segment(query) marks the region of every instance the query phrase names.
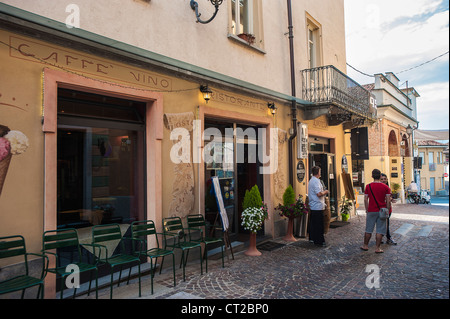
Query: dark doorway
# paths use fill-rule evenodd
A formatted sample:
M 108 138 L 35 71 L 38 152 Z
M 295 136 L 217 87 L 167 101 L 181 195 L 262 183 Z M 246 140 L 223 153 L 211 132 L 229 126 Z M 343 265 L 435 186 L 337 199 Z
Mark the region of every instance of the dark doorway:
M 309 175 L 311 178 L 312 174 L 311 170 L 313 166 L 317 166 L 321 168 L 321 179 L 323 182 L 326 189 L 329 190 L 330 207 L 331 213 L 331 217 L 338 217 L 338 209 L 337 186 L 337 179 L 335 167 L 335 156 L 332 154 L 327 154 L 309 153 Z
M 214 160 L 209 163 L 205 163 L 205 218 L 212 223 L 216 220 L 217 208 L 214 195 L 211 191 L 211 177 L 218 176 L 225 208 L 229 219 L 230 227 L 230 239 L 233 240 L 245 241 L 249 234 L 241 225 L 242 204 L 246 190 L 250 190 L 254 185 L 258 186 L 262 198 L 264 198 L 263 189 L 263 177 L 260 171 L 261 164 L 258 157 L 258 153 L 260 146 L 258 136 L 258 126 L 253 126 L 226 122 L 210 119 L 205 122 L 205 130 L 212 129 L 209 132 L 221 134 L 221 138 L 205 135 L 205 150 Z M 257 234 L 259 235 L 264 234 L 264 228 Z
M 258 157 L 259 146 L 258 131 L 258 127 L 238 125 L 238 132 L 249 132 L 249 135 L 238 136 L 236 137 L 237 165 L 238 197 L 238 204 L 239 220 L 241 219 L 241 215 L 243 210 L 242 205 L 246 191 L 257 185 L 262 198 L 264 198 L 263 187 L 263 179 L 260 173 L 261 164 Z M 239 234 L 249 234 L 249 231 L 245 230 L 239 222 Z M 258 235 L 264 235 L 264 226 L 258 233 Z M 256 133 L 253 136 L 251 132 Z

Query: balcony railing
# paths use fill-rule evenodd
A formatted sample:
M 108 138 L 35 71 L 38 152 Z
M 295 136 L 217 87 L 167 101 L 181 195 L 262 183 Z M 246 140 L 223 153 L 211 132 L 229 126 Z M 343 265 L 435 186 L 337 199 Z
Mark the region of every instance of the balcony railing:
M 343 109 L 359 115 L 370 120 L 376 120 L 376 107 L 370 92 L 336 68 L 330 65 L 301 71 L 302 77 L 302 99 L 303 99 L 318 105 L 335 105 Z

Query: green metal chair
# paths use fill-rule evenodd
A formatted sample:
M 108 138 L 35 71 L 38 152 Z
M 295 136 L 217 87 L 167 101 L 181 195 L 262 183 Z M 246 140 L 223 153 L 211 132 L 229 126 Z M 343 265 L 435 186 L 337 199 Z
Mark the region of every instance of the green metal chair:
M 172 248 L 172 250 L 176 249 L 180 249 L 182 253 L 181 258 L 180 265 L 180 269 L 183 265 L 183 281 L 185 281 L 185 268 L 187 261 L 187 255 L 185 259 L 184 250 L 188 251 L 194 248 L 199 248 L 200 252 L 200 260 L 201 274 L 203 274 L 202 259 L 202 252 L 201 243 L 197 242 L 191 242 L 186 240 L 186 233 L 184 228 L 180 217 L 163 218 L 163 220 L 164 250 L 168 247 Z M 168 242 L 173 239 L 172 243 Z M 162 270 L 162 264 L 160 270 Z
M 92 231 L 92 244 L 94 247 L 94 254 L 96 257 L 98 262 L 108 264 L 111 268 L 110 298 L 112 299 L 113 291 L 113 276 L 115 267 L 120 266 L 120 271 L 119 275 L 118 286 L 120 285 L 122 270 L 123 265 L 130 264 L 136 262 L 138 266 L 139 288 L 139 297 L 141 297 L 141 281 L 140 260 L 139 256 L 135 256 L 130 254 L 125 253 L 124 239 L 128 239 L 132 240 L 132 238 L 123 237 L 121 231 L 119 224 L 108 224 L 102 225 L 93 226 Z M 116 254 L 113 252 L 108 252 L 108 248 L 105 244 L 113 241 L 118 241 L 120 252 Z M 127 284 L 129 283 L 131 272 L 131 264 L 130 266 Z M 96 252 L 98 247 L 98 253 Z
M 24 257 L 25 273 L 5 280 L 0 282 L 0 295 L 22 290 L 21 298 L 24 299 L 25 289 L 39 285 L 37 297 L 43 298 L 44 294 L 44 279 L 47 273 L 49 261 L 46 255 L 31 253 L 26 252 L 25 240 L 23 236 L 17 235 L 15 236 L 0 237 L 0 259 L 3 259 L 22 256 Z M 41 257 L 43 262 L 41 276 L 37 278 L 29 275 L 28 262 L 28 256 L 36 256 Z
M 50 254 L 55 256 L 55 267 L 48 269 L 48 272 L 53 273 L 61 278 L 60 298 L 63 299 L 63 294 L 65 281 L 64 278 L 72 274 L 72 271 L 68 271 L 67 266 L 70 264 L 77 266 L 80 274 L 84 272 L 90 272 L 90 277 L 88 295 L 90 295 L 92 278 L 92 273 L 95 272 L 96 288 L 96 298 L 98 298 L 98 269 L 96 264 L 91 264 L 82 262 L 82 252 L 78 236 L 76 229 L 72 229 L 53 230 L 44 232 L 43 237 L 43 247 L 42 252 L 45 254 Z M 75 298 L 77 288 L 74 288 L 73 298 Z M 78 258 L 74 259 L 74 251 L 78 254 Z M 86 246 L 93 246 L 89 244 L 82 244 Z M 66 258 L 67 254 L 71 257 Z M 64 258 L 64 262 L 60 261 Z
M 173 250 L 168 250 L 160 248 L 158 237 L 158 235 L 164 235 L 161 233 L 157 233 L 156 228 L 152 220 L 145 220 L 143 221 L 136 221 L 131 224 L 132 238 L 139 242 L 138 251 L 134 253 L 139 256 L 144 255 L 150 258 L 151 274 L 151 292 L 153 295 L 153 284 L 154 274 L 157 262 L 157 257 L 162 257 L 161 268 L 165 256 L 172 255 L 172 263 L 173 273 L 174 287 L 176 286 L 175 267 L 175 258 Z M 148 242 L 153 237 L 156 243 L 156 247 L 151 248 L 148 246 Z M 146 240 L 141 238 L 145 236 Z M 153 263 L 153 259 L 155 259 L 154 265 Z
M 205 259 L 206 269 L 206 273 L 208 270 L 208 266 L 207 249 L 208 245 L 220 243 L 222 258 L 222 268 L 224 268 L 224 253 L 223 249 L 224 243 L 223 236 L 222 238 L 214 237 L 207 236 L 208 232 L 208 227 L 203 215 L 200 214 L 196 215 L 187 215 L 187 221 L 189 229 L 189 237 L 191 242 L 199 242 L 204 244 L 205 246 L 203 257 Z M 200 236 L 197 238 L 194 238 L 193 231 L 197 232 Z M 215 230 L 222 230 L 222 227 L 214 227 Z

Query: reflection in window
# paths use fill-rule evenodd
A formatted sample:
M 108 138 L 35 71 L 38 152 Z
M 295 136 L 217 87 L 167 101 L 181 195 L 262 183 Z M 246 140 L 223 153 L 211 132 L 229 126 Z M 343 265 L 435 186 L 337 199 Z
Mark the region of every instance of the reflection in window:
M 75 91 L 59 89 L 58 93 L 57 176 L 58 189 L 57 210 L 57 228 L 84 228 L 96 225 L 113 223 L 128 224 L 135 220 L 145 219 L 144 164 L 145 147 L 144 143 L 145 127 L 144 117 L 145 103 Z
M 139 142 L 142 138 L 141 132 L 129 130 L 94 127 L 85 128 L 73 126 L 58 128 L 58 226 L 62 228 L 66 227 L 81 228 L 99 224 L 118 223 L 130 223 L 134 220 L 143 217 L 142 182 L 142 169 L 139 164 L 137 147 L 142 147 Z

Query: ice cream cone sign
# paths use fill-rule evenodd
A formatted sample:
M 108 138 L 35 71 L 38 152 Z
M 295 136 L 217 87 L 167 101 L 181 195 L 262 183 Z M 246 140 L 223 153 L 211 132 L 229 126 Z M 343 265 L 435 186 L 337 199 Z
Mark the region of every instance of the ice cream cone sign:
M 29 141 L 25 134 L 19 131 L 11 130 L 7 126 L 0 125 L 0 197 L 2 192 L 8 169 L 13 155 L 18 155 L 26 151 L 29 145 Z

